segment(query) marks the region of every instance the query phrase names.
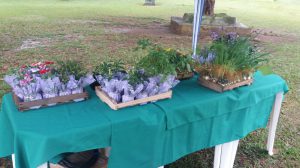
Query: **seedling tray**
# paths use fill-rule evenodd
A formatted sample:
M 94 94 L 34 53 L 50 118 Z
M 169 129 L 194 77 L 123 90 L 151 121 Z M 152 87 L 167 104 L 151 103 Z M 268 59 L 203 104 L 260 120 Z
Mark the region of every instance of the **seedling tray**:
M 52 106 L 55 106 L 61 104 L 69 103 L 70 102 L 74 102 L 74 100 L 84 99 L 84 100 L 88 98 L 88 94 L 84 89 L 84 91 L 83 93 L 71 94 L 72 95 L 58 96 L 53 98 L 49 98 L 38 100 L 27 102 L 22 102 L 19 97 L 17 97 L 13 92 L 13 98 L 16 105 L 19 111 L 21 111 L 21 112 L 30 110 L 37 109 L 45 107 L 49 107 L 49 104 L 56 104 Z M 34 107 L 38 107 L 39 108 L 34 108 Z
M 127 102 L 122 103 L 118 103 L 112 99 L 102 90 L 100 86 L 96 86 L 95 89 L 97 95 L 100 99 L 102 101 L 108 105 L 111 109 L 116 110 L 127 107 L 132 106 L 133 106 L 141 104 L 150 102 L 164 99 L 168 99 L 172 97 L 172 91 L 167 91 L 169 92 L 159 94 L 145 98 L 143 98 Z
M 227 85 L 224 86 L 218 83 L 216 83 L 210 80 L 207 80 L 203 78 L 199 77 L 198 79 L 198 83 L 201 85 L 210 89 L 221 93 L 225 91 L 232 90 L 239 87 L 247 85 L 251 85 L 253 81 L 253 79 L 250 79 L 246 80 L 231 84 Z

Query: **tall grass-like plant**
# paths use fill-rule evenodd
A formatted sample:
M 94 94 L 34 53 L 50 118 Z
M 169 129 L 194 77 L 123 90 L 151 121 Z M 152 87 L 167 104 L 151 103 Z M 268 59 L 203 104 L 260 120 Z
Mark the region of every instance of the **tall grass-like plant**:
M 230 41 L 226 39 L 222 39 L 218 41 L 213 42 L 210 48 L 211 51 L 216 55 L 215 59 L 213 63 L 216 64 L 220 65 L 225 64 L 225 65 L 229 63 L 233 66 L 234 69 L 239 71 L 242 70 L 246 69 L 253 70 L 257 68 L 261 63 L 266 61 L 267 59 L 264 57 L 268 54 L 264 53 L 260 53 L 254 48 L 249 39 L 250 38 L 244 37 L 240 37 Z
M 260 53 L 257 48 L 253 46 L 249 37 L 238 37 L 238 35 L 234 33 L 230 33 L 221 36 L 214 34 L 212 35 L 213 41 L 210 46 L 202 50 L 200 54 L 195 59 L 201 64 L 202 68 L 199 70 L 202 75 L 212 78 L 219 82 L 224 83 L 239 81 L 245 79 L 252 78 L 252 73 L 263 63 L 267 61 L 266 57 L 268 54 L 264 53 Z

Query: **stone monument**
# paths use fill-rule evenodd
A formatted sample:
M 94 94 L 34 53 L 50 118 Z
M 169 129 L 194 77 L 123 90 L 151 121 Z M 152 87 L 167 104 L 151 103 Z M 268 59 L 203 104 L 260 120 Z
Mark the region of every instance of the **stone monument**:
M 237 21 L 236 17 L 228 16 L 227 14 L 223 13 L 218 13 L 220 14 L 215 14 L 211 16 L 206 15 L 202 17 L 201 34 L 201 35 L 206 36 L 211 34 L 211 32 L 221 32 L 219 31 L 228 32 L 236 32 L 241 35 L 250 35 L 251 33 L 251 28 L 250 28 L 243 24 Z M 170 27 L 171 31 L 177 34 L 184 35 L 192 35 L 193 33 L 193 24 L 194 14 L 192 13 L 185 13 L 183 17 L 171 17 L 171 25 Z
M 228 16 L 227 14 L 223 13 L 215 14 L 214 11 L 215 4 L 215 0 L 205 0 L 204 7 L 203 6 L 204 13 L 203 11 L 204 16 L 202 18 L 201 35 L 202 35 L 206 36 L 211 34 L 211 32 L 236 32 L 241 35 L 247 35 L 251 34 L 251 28 L 248 27 L 243 24 L 238 22 L 236 18 L 237 17 Z M 171 17 L 171 25 L 170 27 L 173 32 L 177 34 L 184 35 L 192 35 L 193 33 L 193 24 L 194 14 L 192 13 L 186 13 L 181 17 Z

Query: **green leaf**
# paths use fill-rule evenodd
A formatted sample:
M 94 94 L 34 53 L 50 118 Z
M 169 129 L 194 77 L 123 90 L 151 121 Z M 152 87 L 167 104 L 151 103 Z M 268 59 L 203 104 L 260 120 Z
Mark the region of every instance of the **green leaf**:
M 187 68 L 188 72 L 191 72 L 192 71 L 191 68 L 190 64 L 187 64 Z

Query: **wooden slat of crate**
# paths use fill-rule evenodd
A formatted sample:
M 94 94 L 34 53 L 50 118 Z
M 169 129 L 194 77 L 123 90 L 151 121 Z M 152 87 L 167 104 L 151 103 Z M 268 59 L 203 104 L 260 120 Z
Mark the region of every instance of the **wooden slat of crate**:
M 193 72 L 190 72 L 186 73 L 178 73 L 177 75 L 177 79 L 180 80 L 188 79 L 192 77 L 193 77 L 194 73 Z
M 38 100 L 27 102 L 21 102 L 19 98 L 14 94 L 13 93 L 13 98 L 17 107 L 18 107 L 19 111 L 32 110 L 29 108 L 37 106 L 45 107 L 48 107 L 48 104 L 62 104 L 67 103 L 74 100 L 79 99 L 86 99 L 88 98 L 88 94 L 85 90 L 83 93 L 71 94 L 72 95 L 58 96 L 53 98 L 49 98 Z
M 103 91 L 102 90 L 99 86 L 95 88 L 95 89 L 97 96 L 111 108 L 114 110 L 118 110 L 118 109 L 127 107 L 149 102 L 154 101 L 170 98 L 172 97 L 172 91 L 169 91 L 165 93 L 163 93 L 156 95 L 145 98 L 135 100 L 127 102 L 122 103 L 118 103 L 116 102 L 112 99 Z
M 228 90 L 232 90 L 232 89 L 246 85 L 250 85 L 253 81 L 253 79 L 246 80 L 230 85 L 223 86 L 217 83 L 211 82 L 213 81 L 206 80 L 200 77 L 198 79 L 198 83 L 203 86 L 213 90 L 221 93 Z

